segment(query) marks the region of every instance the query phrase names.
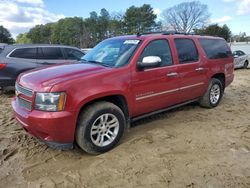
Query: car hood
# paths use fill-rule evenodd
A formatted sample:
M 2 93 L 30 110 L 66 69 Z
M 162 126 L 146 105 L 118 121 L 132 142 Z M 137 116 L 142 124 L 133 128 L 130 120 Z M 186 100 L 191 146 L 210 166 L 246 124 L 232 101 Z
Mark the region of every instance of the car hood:
M 32 70 L 21 74 L 18 78 L 18 83 L 24 87 L 25 87 L 38 91 L 49 91 L 51 87 L 58 83 L 77 78 L 95 74 L 101 72 L 110 70 L 111 68 L 106 67 L 98 65 L 85 63 L 73 63 L 71 64 L 65 64 L 53 66 L 45 67 L 37 69 Z

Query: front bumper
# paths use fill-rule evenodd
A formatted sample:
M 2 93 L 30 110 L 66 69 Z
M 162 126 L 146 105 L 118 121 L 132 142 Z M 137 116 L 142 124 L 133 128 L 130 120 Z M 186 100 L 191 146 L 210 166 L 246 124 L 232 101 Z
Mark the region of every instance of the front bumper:
M 15 117 L 17 120 L 27 132 L 41 140 L 51 147 L 65 149 L 73 147 L 74 137 L 76 122 L 76 117 L 75 112 L 61 111 L 63 112 L 47 112 L 39 111 L 35 110 L 29 111 L 23 108 L 18 105 L 15 98 L 13 98 L 12 103 L 12 109 L 13 107 Z

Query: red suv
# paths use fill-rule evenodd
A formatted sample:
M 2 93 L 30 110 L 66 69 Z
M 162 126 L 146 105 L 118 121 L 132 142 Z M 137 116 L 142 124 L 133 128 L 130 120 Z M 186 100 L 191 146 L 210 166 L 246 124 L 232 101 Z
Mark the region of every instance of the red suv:
M 204 36 L 172 34 L 162 34 L 150 34 L 118 37 L 105 40 L 84 56 L 78 64 L 71 64 L 57 65 L 24 73 L 20 75 L 16 83 L 16 95 L 12 103 L 16 118 L 28 132 L 53 147 L 67 148 L 72 147 L 75 142 L 85 151 L 91 153 L 98 153 L 105 152 L 113 148 L 119 141 L 131 121 L 180 106 L 197 100 L 201 106 L 209 108 L 215 107 L 219 104 L 225 88 L 234 80 L 234 69 L 232 53 L 225 40 L 221 38 Z

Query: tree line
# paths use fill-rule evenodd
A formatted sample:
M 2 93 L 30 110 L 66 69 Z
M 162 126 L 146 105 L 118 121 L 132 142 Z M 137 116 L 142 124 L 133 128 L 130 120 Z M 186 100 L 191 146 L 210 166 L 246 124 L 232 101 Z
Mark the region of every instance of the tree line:
M 198 1 L 193 1 L 191 2 L 184 2 L 164 10 L 160 17 L 163 19 L 158 19 L 151 5 L 145 4 L 139 7 L 133 6 L 129 7 L 124 13 L 120 12 L 116 12 L 111 14 L 105 9 L 101 9 L 99 15 L 96 11 L 91 12 L 88 18 L 84 19 L 80 17 L 70 17 L 61 19 L 54 23 L 49 23 L 42 25 L 38 25 L 30 29 L 28 32 L 20 34 L 16 37 L 16 43 L 44 43 L 63 44 L 70 45 L 82 48 L 86 48 L 95 46 L 99 42 L 107 38 L 122 35 L 170 30 L 179 32 L 188 33 L 217 36 L 225 38 L 228 42 L 233 35 L 227 25 L 220 26 L 216 24 L 209 25 L 210 14 L 206 5 Z M 0 43 L 1 39 L 1 26 L 0 29 Z M 12 43 L 7 41 L 6 43 Z
M 145 32 L 150 31 L 152 27 L 156 27 L 158 23 L 156 23 L 156 14 L 154 14 L 153 9 L 150 5 L 144 4 L 143 6 L 139 7 L 132 6 L 126 10 L 125 14 L 121 13 L 116 13 L 110 14 L 106 9 L 102 8 L 99 14 L 95 11 L 91 12 L 89 17 L 85 19 L 78 17 L 72 17 L 61 19 L 54 23 L 50 23 L 43 25 L 38 25 L 33 28 L 28 32 L 23 34 L 18 35 L 16 41 L 18 43 L 42 43 L 65 44 L 75 46 L 83 48 L 92 47 L 104 39 L 111 37 L 118 36 L 116 35 L 134 34 L 138 32 Z

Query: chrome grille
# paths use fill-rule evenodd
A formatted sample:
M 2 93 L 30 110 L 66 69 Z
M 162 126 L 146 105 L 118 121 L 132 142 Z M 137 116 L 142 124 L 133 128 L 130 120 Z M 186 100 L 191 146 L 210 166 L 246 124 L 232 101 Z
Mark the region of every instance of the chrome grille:
M 31 97 L 32 97 L 33 93 L 34 92 L 30 89 L 25 88 L 16 83 L 15 88 L 17 93 L 20 93 L 26 96 Z
M 32 107 L 32 103 L 31 102 L 20 97 L 17 97 L 16 99 L 19 106 L 28 110 L 31 111 Z

